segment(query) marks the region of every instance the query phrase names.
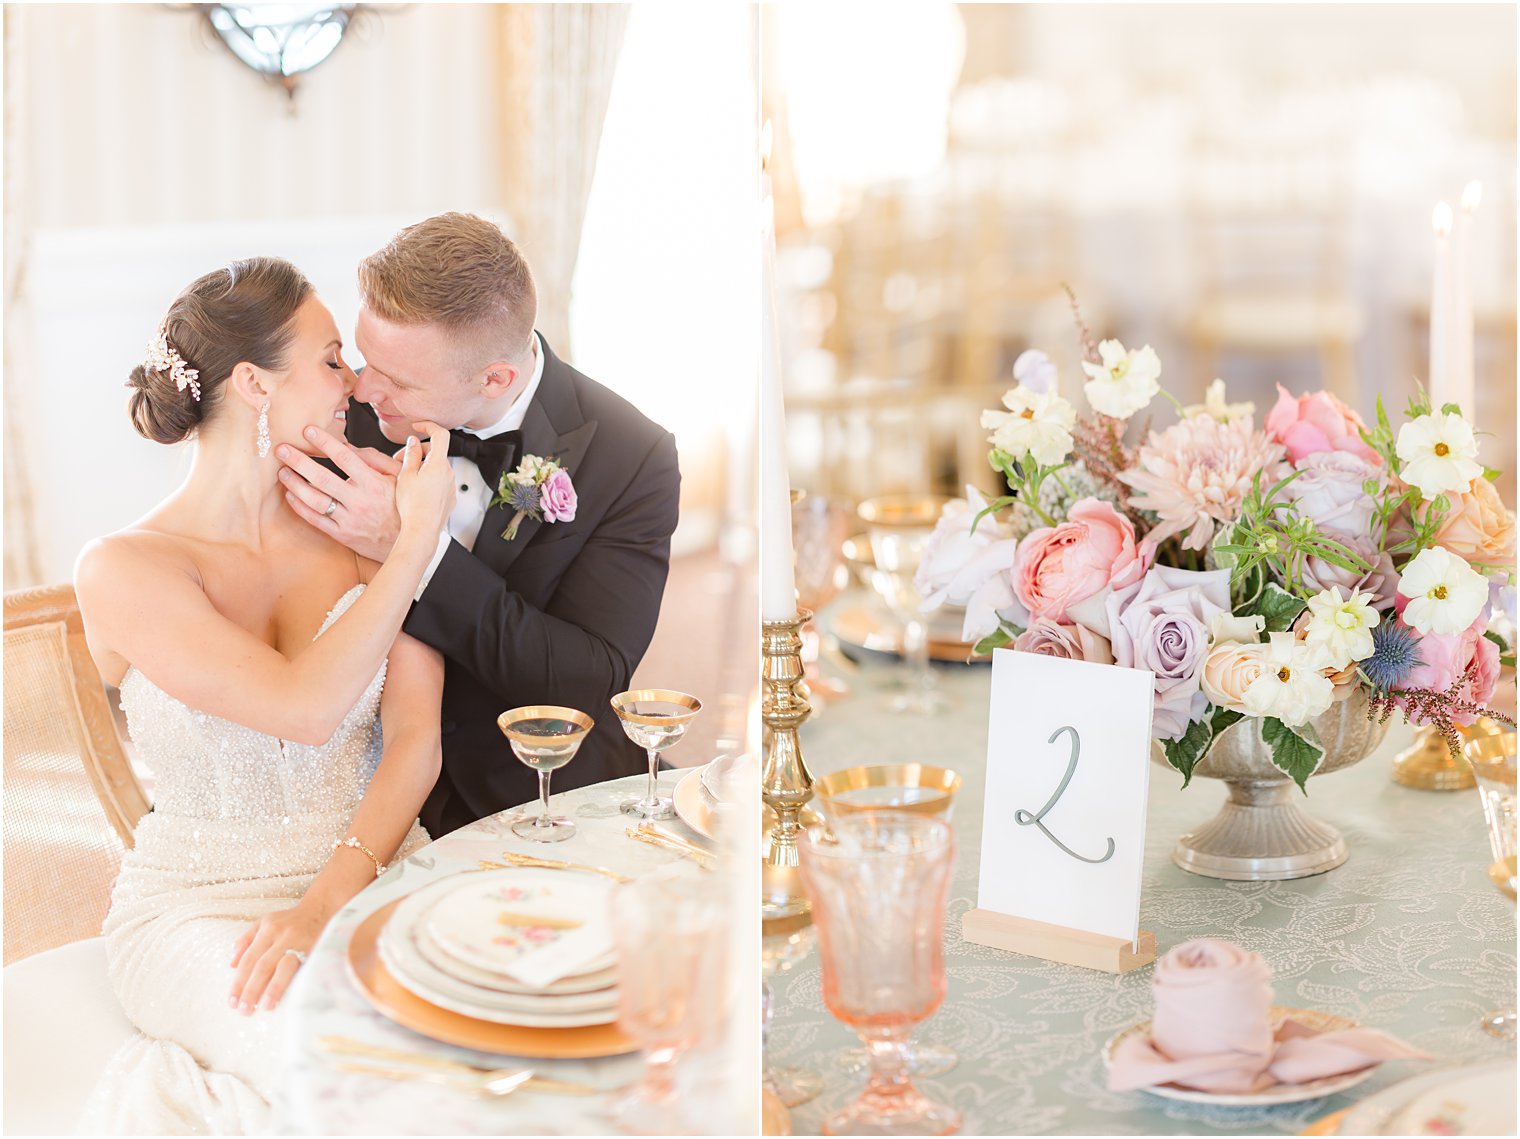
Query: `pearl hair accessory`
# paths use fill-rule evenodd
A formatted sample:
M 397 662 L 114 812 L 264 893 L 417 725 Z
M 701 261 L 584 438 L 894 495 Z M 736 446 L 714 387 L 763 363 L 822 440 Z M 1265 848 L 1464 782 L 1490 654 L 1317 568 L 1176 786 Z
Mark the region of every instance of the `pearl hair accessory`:
M 268 411 L 270 403 L 266 400 L 261 407 L 257 427 L 257 438 L 256 443 L 258 456 L 262 458 L 267 457 L 271 448 L 271 441 L 268 425 Z
M 180 354 L 167 340 L 167 316 L 159 327 L 155 336 L 148 344 L 145 365 L 149 370 L 158 372 L 169 371 L 177 390 L 182 392 L 189 388 L 194 399 L 198 402 L 201 398 L 198 369 L 188 367 Z

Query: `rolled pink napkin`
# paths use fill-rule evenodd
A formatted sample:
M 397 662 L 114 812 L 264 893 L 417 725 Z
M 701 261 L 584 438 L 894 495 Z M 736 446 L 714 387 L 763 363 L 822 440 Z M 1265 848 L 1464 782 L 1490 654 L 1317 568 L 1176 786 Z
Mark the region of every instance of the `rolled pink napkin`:
M 1156 964 L 1152 982 L 1156 1005 L 1150 1036 L 1132 1035 L 1116 1047 L 1109 1070 L 1109 1089 L 1120 1092 L 1169 1083 L 1217 1094 L 1250 1094 L 1280 1083 L 1300 1083 L 1366 1067 L 1386 1059 L 1430 1058 L 1425 1054 L 1376 1030 L 1357 1028 L 1315 1035 L 1307 1026 L 1289 1019 L 1274 1034 L 1270 1017 L 1272 995 L 1270 970 L 1261 956 L 1219 939 L 1195 939 L 1173 949 Z

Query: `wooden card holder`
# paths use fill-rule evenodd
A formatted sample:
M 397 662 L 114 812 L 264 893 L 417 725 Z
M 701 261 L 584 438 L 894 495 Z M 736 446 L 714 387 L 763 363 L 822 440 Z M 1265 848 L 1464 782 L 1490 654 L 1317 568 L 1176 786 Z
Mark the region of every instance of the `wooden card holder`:
M 1017 917 L 984 909 L 971 909 L 963 918 L 962 935 L 967 941 L 1026 955 L 1116 974 L 1126 973 L 1154 962 L 1156 955 L 1155 935 L 1147 930 L 1138 934 L 1138 952 L 1130 940 L 1111 937 Z

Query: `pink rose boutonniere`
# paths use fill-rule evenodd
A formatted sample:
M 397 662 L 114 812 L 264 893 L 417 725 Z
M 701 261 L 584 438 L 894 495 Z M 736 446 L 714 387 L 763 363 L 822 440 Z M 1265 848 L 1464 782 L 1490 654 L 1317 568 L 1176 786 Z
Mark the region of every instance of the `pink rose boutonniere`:
M 501 536 L 508 541 L 514 539 L 523 520 L 527 518 L 551 523 L 574 520 L 578 503 L 577 495 L 569 473 L 555 460 L 527 454 L 513 472 L 503 474 L 490 505 L 501 505 L 513 510 L 513 517 Z

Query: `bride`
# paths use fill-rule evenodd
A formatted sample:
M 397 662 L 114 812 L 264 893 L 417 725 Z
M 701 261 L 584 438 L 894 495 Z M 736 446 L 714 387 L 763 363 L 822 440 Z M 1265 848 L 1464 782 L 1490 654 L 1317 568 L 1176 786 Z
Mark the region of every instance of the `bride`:
M 303 431 L 343 418 L 354 383 L 333 318 L 301 273 L 284 260 L 255 257 L 205 275 L 179 294 L 129 383 L 133 426 L 148 439 L 167 444 L 195 437 L 193 468 L 182 485 L 139 521 L 86 547 L 75 568 L 76 587 L 90 651 L 104 679 L 117 685 L 137 753 L 155 773 L 154 808 L 140 823 L 117 880 L 104 929 L 112 985 L 140 1034 L 114 1057 L 86 1107 L 82 1129 L 111 1134 L 266 1131 L 281 1031 L 280 1001 L 327 921 L 388 863 L 427 842 L 417 812 L 440 772 L 441 657 L 399 630 L 454 500 L 446 432 L 429 425 L 430 453 L 409 439 L 395 488 L 401 536 L 384 565 L 362 561 L 290 511 L 275 448 L 310 450 Z

